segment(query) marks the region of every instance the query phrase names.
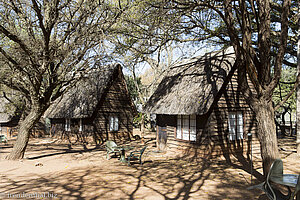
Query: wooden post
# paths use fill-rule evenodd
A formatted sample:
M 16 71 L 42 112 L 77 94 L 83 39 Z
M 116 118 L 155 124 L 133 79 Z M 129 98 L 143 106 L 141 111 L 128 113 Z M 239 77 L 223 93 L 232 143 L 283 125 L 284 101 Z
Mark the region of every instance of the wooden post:
M 156 145 L 158 149 L 159 150 L 160 150 L 159 147 L 159 142 L 158 139 L 159 141 L 158 134 L 159 130 L 158 129 L 158 125 L 156 125 Z
M 52 138 L 52 126 L 50 122 L 50 131 L 49 129 L 50 133 L 50 138 Z

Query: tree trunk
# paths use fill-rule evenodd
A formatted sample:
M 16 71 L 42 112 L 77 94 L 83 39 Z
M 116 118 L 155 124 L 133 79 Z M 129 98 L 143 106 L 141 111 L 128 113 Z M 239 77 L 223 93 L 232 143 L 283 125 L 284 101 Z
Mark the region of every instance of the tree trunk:
M 253 109 L 256 115 L 257 122 L 258 128 L 258 137 L 260 141 L 261 151 L 261 155 L 263 163 L 263 172 L 266 177 L 271 165 L 274 160 L 280 157 L 280 155 L 278 149 L 275 120 L 274 115 L 274 110 L 271 100 L 269 103 L 265 100 L 260 100 L 253 103 Z
M 25 151 L 29 140 L 30 132 L 34 126 L 39 120 L 43 113 L 39 107 L 37 106 L 33 106 L 30 112 L 20 124 L 20 126 L 18 134 L 17 139 L 12 150 L 8 156 L 5 158 L 8 160 L 15 160 L 22 159 L 24 156 Z
M 296 97 L 296 130 L 297 136 L 296 143 L 297 153 L 300 157 L 300 87 L 298 84 L 297 88 Z M 300 3 L 298 3 L 298 40 L 297 57 L 297 72 L 299 75 L 300 71 Z

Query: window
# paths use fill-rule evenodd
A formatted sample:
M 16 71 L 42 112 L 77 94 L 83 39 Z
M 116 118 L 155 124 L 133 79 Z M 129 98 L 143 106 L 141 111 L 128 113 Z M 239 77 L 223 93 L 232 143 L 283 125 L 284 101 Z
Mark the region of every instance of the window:
M 184 140 L 192 141 L 196 141 L 196 115 L 178 115 L 177 118 L 177 125 L 176 134 L 176 138 Z
M 65 131 L 71 131 L 71 126 L 70 128 L 71 120 L 69 119 L 65 119 Z
M 79 131 L 82 132 L 83 130 L 83 128 L 82 119 L 79 119 Z
M 118 125 L 119 121 L 117 116 L 110 116 L 109 121 L 109 130 L 112 131 L 118 131 L 119 129 L 119 123 Z
M 228 117 L 229 133 L 229 140 L 243 139 L 243 114 L 240 112 L 230 112 Z

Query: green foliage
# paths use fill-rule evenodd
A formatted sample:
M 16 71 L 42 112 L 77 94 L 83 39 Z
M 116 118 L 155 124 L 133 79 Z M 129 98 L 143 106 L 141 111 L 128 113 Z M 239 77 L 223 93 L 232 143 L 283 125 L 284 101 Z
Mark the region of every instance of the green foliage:
M 139 114 L 135 116 L 133 120 L 133 123 L 135 127 L 139 127 L 137 126 L 140 125 L 142 120 L 143 114 L 144 113 L 137 113 Z
M 294 83 L 296 79 L 296 69 L 294 68 L 286 68 L 282 70 L 282 75 L 280 81 L 280 82 L 276 88 L 275 89 L 273 95 L 273 101 L 275 104 L 275 105 L 282 101 L 291 90 L 293 87 Z M 295 91 L 292 95 L 283 106 L 287 108 L 290 107 L 291 111 L 294 112 L 296 111 L 296 93 Z M 280 114 L 283 110 L 283 109 L 282 106 L 278 111 Z
M 135 81 L 134 77 L 126 75 L 125 74 L 125 78 L 128 90 L 131 98 L 134 102 L 139 103 L 140 103 L 139 100 L 139 94 L 138 90 L 142 88 L 141 78 L 139 77 L 137 77 Z M 137 88 L 137 84 L 138 86 L 140 88 Z M 136 83 L 134 82 L 136 81 Z

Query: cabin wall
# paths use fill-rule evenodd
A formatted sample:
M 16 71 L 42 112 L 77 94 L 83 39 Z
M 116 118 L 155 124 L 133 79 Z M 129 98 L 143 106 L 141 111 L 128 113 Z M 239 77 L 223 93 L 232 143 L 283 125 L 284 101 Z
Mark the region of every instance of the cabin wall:
M 234 154 L 244 152 L 250 152 L 250 144 L 253 148 L 253 153 L 260 153 L 260 145 L 256 134 L 257 132 L 257 126 L 254 112 L 251 109 L 243 97 L 237 82 L 237 73 L 235 73 L 228 84 L 219 100 L 213 107 L 207 126 L 207 133 L 209 137 L 215 148 L 213 151 L 217 154 Z M 228 117 L 229 112 L 241 112 L 243 115 L 243 140 L 234 140 L 230 141 L 228 136 L 229 132 L 229 128 Z M 251 133 L 252 137 L 252 142 L 248 137 L 248 133 Z
M 0 134 L 3 134 L 4 135 L 9 139 L 17 136 L 18 132 L 18 128 L 19 128 L 18 124 L 20 119 L 19 117 L 14 117 L 9 121 L 0 123 Z
M 51 119 L 51 135 L 57 135 L 66 139 L 72 138 L 73 141 L 75 137 L 75 142 L 84 142 L 100 144 L 107 140 L 121 140 L 128 139 L 132 136 L 133 128 L 133 118 L 135 114 L 135 111 L 131 101 L 123 75 L 120 67 L 119 71 L 115 71 L 112 77 L 111 82 L 106 89 L 103 94 L 98 104 L 91 117 L 82 119 L 83 131 L 79 131 L 79 119 L 71 119 L 71 131 L 65 131 L 65 127 L 66 119 Z M 114 116 L 118 117 L 118 131 L 109 131 L 109 120 L 110 116 Z
M 132 106 L 130 97 L 127 88 L 124 77 L 123 77 L 122 73 L 116 73 L 113 75 L 113 79 L 112 83 L 104 95 L 99 105 L 93 121 L 99 135 L 102 135 L 104 140 L 119 140 L 129 138 L 132 136 L 133 126 L 133 119 L 135 111 Z M 118 124 L 119 131 L 109 131 L 109 116 L 118 116 Z
M 222 155 L 226 157 L 230 154 L 238 155 L 239 154 L 250 154 L 252 145 L 252 154 L 260 154 L 260 145 L 256 135 L 257 129 L 254 113 L 247 104 L 245 100 L 242 96 L 237 82 L 237 74 L 235 73 L 226 88 L 223 88 L 222 94 L 219 99 L 212 106 L 211 110 L 206 115 L 197 115 L 197 142 L 192 142 L 175 139 L 177 116 L 175 115 L 157 115 L 157 143 L 158 147 L 169 151 L 173 150 L 181 152 L 184 155 L 205 157 Z M 232 111 L 238 111 L 243 113 L 243 140 L 229 140 L 228 137 L 229 132 L 228 123 L 228 113 Z M 165 132 L 166 137 L 166 141 L 159 139 L 161 131 Z M 252 139 L 248 138 L 247 133 L 252 133 Z
M 156 118 L 157 122 L 157 128 L 156 132 L 157 142 L 157 146 L 160 150 L 173 151 L 174 153 L 178 153 L 182 155 L 195 156 L 199 156 L 201 157 L 211 155 L 211 151 L 208 148 L 210 141 L 207 134 L 204 132 L 208 131 L 206 129 L 207 120 L 209 116 L 207 115 L 196 115 L 196 123 L 197 141 L 193 142 L 188 141 L 179 139 L 176 138 L 177 119 L 177 115 L 162 115 L 158 114 Z
M 10 139 L 17 136 L 18 132 L 18 127 L 17 125 L 13 126 L 9 126 L 5 124 L 1 124 L 0 127 L 1 125 L 0 131 L 0 135 L 4 135 L 9 139 Z
M 83 143 L 93 143 L 94 141 L 94 130 L 92 122 L 92 120 L 88 118 L 84 119 L 82 119 L 83 131 L 79 131 L 79 123 L 80 119 L 70 119 L 70 131 L 66 131 L 65 128 L 66 119 L 62 118 L 58 118 L 60 119 L 50 119 L 51 126 L 50 127 L 50 136 L 53 137 L 59 137 L 59 138 L 67 140 L 71 143 L 78 143 L 76 142 Z

